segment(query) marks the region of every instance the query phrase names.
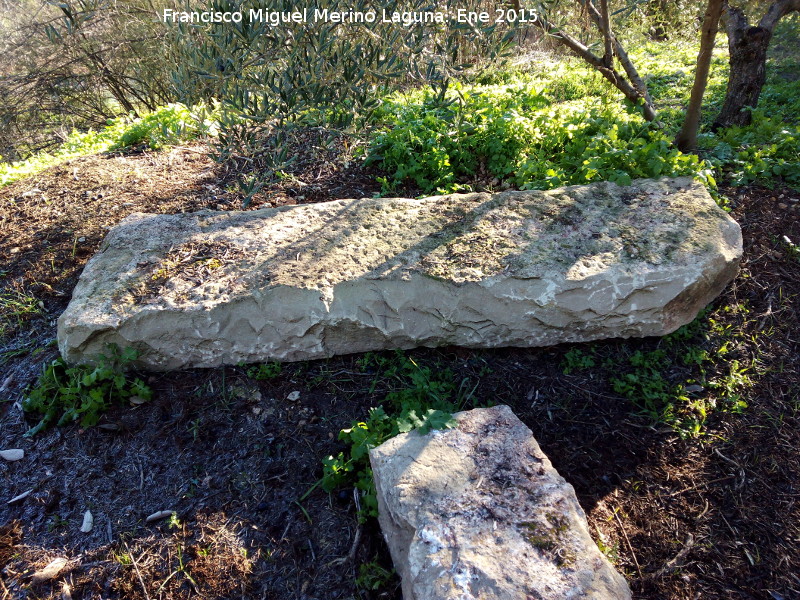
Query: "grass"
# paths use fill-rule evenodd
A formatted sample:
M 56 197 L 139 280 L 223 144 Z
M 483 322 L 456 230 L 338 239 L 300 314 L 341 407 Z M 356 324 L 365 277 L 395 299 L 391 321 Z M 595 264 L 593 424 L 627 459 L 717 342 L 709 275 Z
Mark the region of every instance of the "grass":
M 107 151 L 120 150 L 144 144 L 154 150 L 169 145 L 198 138 L 216 131 L 218 118 L 216 110 L 203 104 L 190 107 L 177 103 L 166 105 L 141 117 L 125 116 L 110 120 L 105 128 L 98 131 L 90 130 L 86 132 L 73 131 L 55 153 L 40 153 L 30 157 L 26 160 L 15 163 L 0 162 L 0 187 L 37 173 L 47 168 L 73 158 Z
M 8 288 L 0 292 L 0 339 L 11 337 L 25 325 L 29 320 L 43 312 L 44 306 L 42 302 L 31 295 L 23 291 Z

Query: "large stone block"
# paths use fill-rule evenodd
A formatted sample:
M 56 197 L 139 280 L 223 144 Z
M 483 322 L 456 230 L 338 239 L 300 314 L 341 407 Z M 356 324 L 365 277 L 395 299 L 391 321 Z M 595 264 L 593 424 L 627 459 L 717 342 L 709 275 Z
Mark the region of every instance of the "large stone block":
M 380 524 L 402 582 L 403 600 L 561 600 L 574 597 L 589 600 L 623 600 L 632 597 L 625 579 L 617 573 L 590 537 L 586 518 L 570 485 L 560 477 L 531 434 L 507 406 L 456 413 L 457 428 L 420 435 L 416 430 L 393 438 L 369 452 L 378 496 Z
M 741 251 L 740 227 L 712 201 L 704 187 L 688 179 L 635 181 L 629 188 L 603 183 L 550 190 L 455 195 L 422 199 L 359 199 L 245 212 L 202 212 L 172 215 L 133 214 L 109 232 L 99 251 L 87 264 L 58 327 L 59 348 L 68 362 L 86 361 L 103 352 L 106 342 L 140 349 L 140 365 L 158 370 L 271 360 L 292 361 L 380 349 L 451 345 L 478 348 L 505 346 L 529 347 L 613 337 L 663 335 L 690 321 L 736 274 Z

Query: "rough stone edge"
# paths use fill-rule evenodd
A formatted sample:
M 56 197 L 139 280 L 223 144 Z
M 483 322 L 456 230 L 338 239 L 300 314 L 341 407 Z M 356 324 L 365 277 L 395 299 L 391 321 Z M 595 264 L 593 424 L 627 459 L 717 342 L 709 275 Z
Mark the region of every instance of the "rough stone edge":
M 530 428 L 520 421 L 508 405 L 497 405 L 490 408 L 479 408 L 456 413 L 452 416 L 458 421 L 460 426 L 475 413 L 484 414 L 488 411 L 502 413 L 493 419 L 507 418 L 512 422 L 512 426 L 520 427 L 527 431 L 529 442 L 537 459 L 541 460 L 544 467 L 548 470 L 571 491 L 571 499 L 579 519 L 578 525 L 584 534 L 591 542 L 591 547 L 587 548 L 604 565 L 604 573 L 599 576 L 600 584 L 607 588 L 617 587 L 622 593 L 610 596 L 595 588 L 585 590 L 588 594 L 580 596 L 589 600 L 631 600 L 632 596 L 626 579 L 617 571 L 604 554 L 600 551 L 590 533 L 585 512 L 578 501 L 573 488 L 556 470 L 549 459 L 541 449 Z M 379 524 L 389 547 L 393 562 L 401 579 L 404 600 L 430 600 L 425 596 L 418 595 L 414 588 L 414 580 L 407 568 L 409 552 L 417 530 L 410 522 L 399 523 L 392 512 L 387 509 L 385 492 L 380 481 L 374 478 L 379 509 Z M 375 471 L 378 461 L 385 460 L 382 454 L 388 453 L 388 448 L 400 443 L 404 436 L 422 436 L 416 429 L 408 433 L 396 436 L 369 452 L 371 468 Z M 395 523 L 395 531 L 400 532 L 400 541 L 396 544 L 391 544 L 387 537 L 389 520 Z M 606 574 L 610 575 L 612 581 L 607 581 Z

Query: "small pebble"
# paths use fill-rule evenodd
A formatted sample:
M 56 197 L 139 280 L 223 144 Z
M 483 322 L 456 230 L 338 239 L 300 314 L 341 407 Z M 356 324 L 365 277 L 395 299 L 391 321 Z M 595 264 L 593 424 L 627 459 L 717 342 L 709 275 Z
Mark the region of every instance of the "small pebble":
M 55 559 L 51 562 L 43 569 L 34 573 L 32 577 L 33 584 L 51 580 L 55 578 L 68 562 L 67 558 L 60 557 Z
M 170 517 L 175 511 L 169 510 L 161 510 L 163 511 L 158 511 L 146 517 L 146 523 L 150 523 Z
M 84 514 L 83 521 L 80 531 L 84 533 L 88 533 L 92 530 L 94 522 L 93 515 L 88 509 Z
M 0 451 L 0 456 L 7 461 L 12 462 L 21 460 L 24 456 L 24 450 L 20 449 L 10 449 L 6 450 Z

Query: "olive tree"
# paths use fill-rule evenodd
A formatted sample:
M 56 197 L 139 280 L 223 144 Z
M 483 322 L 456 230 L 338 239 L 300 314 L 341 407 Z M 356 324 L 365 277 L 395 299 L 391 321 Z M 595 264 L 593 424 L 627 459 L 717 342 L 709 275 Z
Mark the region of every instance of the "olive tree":
M 757 107 L 760 94 L 766 79 L 766 64 L 767 52 L 775 27 L 782 18 L 793 12 L 800 12 L 800 0 L 776 0 L 770 3 L 757 24 L 751 24 L 742 6 L 725 1 L 723 18 L 728 37 L 730 72 L 724 104 L 714 122 L 714 128 L 726 127 L 732 125 L 748 125 L 751 120 L 751 113 L 746 107 Z
M 701 40 L 694 81 L 688 106 L 682 127 L 676 138 L 675 143 L 678 148 L 683 151 L 693 150 L 696 146 L 701 114 L 702 102 L 706 87 L 720 19 L 724 4 L 724 0 L 709 0 L 706 11 L 701 31 Z
M 328 127 L 353 131 L 365 127 L 382 94 L 400 87 L 424 83 L 432 85 L 443 102 L 449 81 L 477 58 L 492 60 L 507 47 L 511 32 L 501 32 L 496 23 L 464 22 L 444 18 L 439 22 L 385 22 L 383 16 L 409 15 L 469 9 L 473 2 L 449 0 L 434 6 L 427 0 L 312 0 L 299 6 L 294 0 L 213 0 L 207 10 L 222 13 L 242 13 L 240 22 L 216 23 L 175 23 L 171 31 L 182 53 L 174 73 L 175 85 L 186 102 L 216 98 L 221 104 L 222 121 L 215 157 L 238 171 L 259 170 L 268 174 L 286 160 L 281 142 L 287 131 L 297 127 Z M 306 8 L 306 19 L 272 24 L 257 11 L 289 14 Z M 375 19 L 368 22 L 357 16 L 374 13 Z M 335 12 L 343 17 L 330 18 Z
M 11 160 L 57 143 L 72 127 L 85 128 L 101 125 L 109 118 L 124 113 L 150 110 L 175 98 L 170 78 L 170 60 L 165 28 L 156 19 L 158 8 L 169 0 L 127 0 L 115 2 L 108 0 L 2 0 L 4 9 L 0 24 L 0 121 L 3 125 L 0 135 L 0 153 Z
M 599 72 L 631 102 L 642 107 L 643 115 L 646 120 L 653 122 L 656 118 L 656 110 L 646 85 L 615 32 L 608 0 L 576 0 L 564 3 L 554 0 L 534 3 L 539 15 L 536 25 L 558 42 L 569 49 Z M 560 9 L 564 4 L 578 7 L 594 26 L 597 40 L 595 44 L 582 41 L 578 35 L 570 32 L 569 27 L 576 25 L 562 16 L 559 20 Z M 602 53 L 592 47 L 602 48 Z

